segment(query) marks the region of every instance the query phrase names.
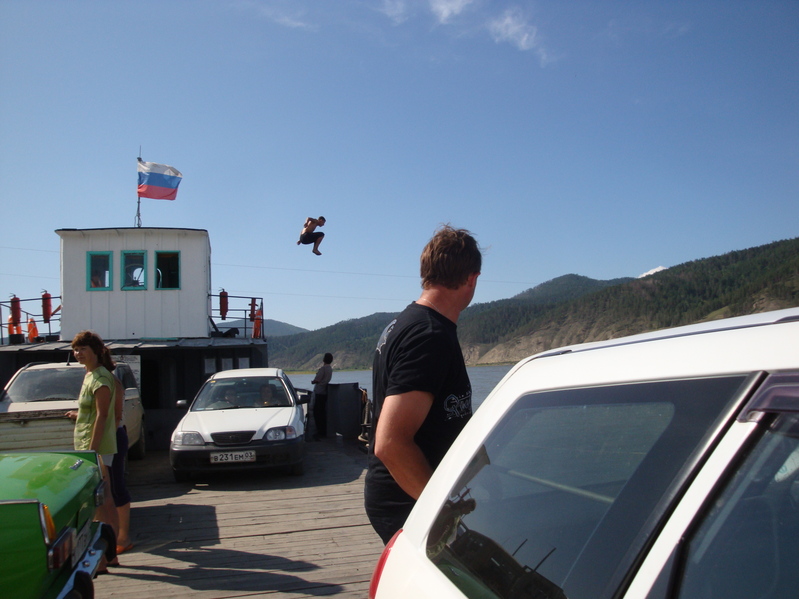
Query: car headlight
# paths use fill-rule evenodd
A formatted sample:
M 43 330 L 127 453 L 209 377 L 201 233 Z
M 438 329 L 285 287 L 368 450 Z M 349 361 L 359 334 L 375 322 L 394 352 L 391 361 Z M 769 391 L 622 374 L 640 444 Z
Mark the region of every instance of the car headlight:
M 173 437 L 173 445 L 196 446 L 203 446 L 205 443 L 200 433 L 192 431 L 177 431 Z
M 295 428 L 291 426 L 284 427 L 279 427 L 268 429 L 264 438 L 269 441 L 278 441 L 297 438 L 297 433 Z

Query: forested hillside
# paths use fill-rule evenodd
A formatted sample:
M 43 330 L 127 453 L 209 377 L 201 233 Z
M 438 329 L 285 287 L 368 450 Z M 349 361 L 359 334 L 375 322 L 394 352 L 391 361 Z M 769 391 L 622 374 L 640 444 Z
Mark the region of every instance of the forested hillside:
M 324 353 L 333 352 L 335 357 L 334 366 L 338 369 L 361 369 L 371 367 L 372 354 L 376 346 L 379 335 L 395 314 L 377 313 L 366 317 L 345 321 L 311 332 L 268 339 L 270 366 L 294 370 L 314 370 L 320 366 Z
M 539 317 L 546 315 L 555 306 L 560 305 L 606 288 L 620 285 L 635 279 L 629 278 L 601 281 L 570 273 L 537 286 L 509 299 L 473 305 L 466 309 L 459 320 L 459 337 L 462 343 L 494 344 L 503 340 Z
M 459 322 L 459 337 L 469 364 L 513 362 L 537 352 L 564 345 L 605 339 L 696 322 L 799 305 L 799 242 L 798 238 L 682 264 L 641 279 L 622 279 L 599 281 L 577 275 L 566 275 L 545 283 L 509 299 L 475 305 L 464 311 Z M 340 323 L 317 331 L 270 339 L 270 364 L 289 369 L 315 369 L 326 351 L 334 352 L 336 368 L 369 368 L 378 336 L 394 315 L 383 313 Z

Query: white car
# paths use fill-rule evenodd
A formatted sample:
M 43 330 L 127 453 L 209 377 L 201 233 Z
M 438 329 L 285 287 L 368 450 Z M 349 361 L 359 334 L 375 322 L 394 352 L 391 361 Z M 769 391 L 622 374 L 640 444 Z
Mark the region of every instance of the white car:
M 206 381 L 191 404 L 189 411 L 181 420 L 172 435 L 170 447 L 170 460 L 175 478 L 178 482 L 186 481 L 195 473 L 274 467 L 285 467 L 295 474 L 302 474 L 305 450 L 306 408 L 310 398 L 310 391 L 296 390 L 281 369 L 267 368 L 254 368 L 218 372 Z M 178 407 L 186 407 L 186 401 L 178 401 Z
M 387 546 L 376 567 L 370 589 L 370 598 L 507 598 L 632 599 L 680 598 L 769 599 L 796 596 L 799 576 L 799 307 L 545 352 L 518 363 L 488 396 L 446 455 L 401 530 Z
M 9 381 L 0 395 L 0 422 L 12 422 L 18 418 L 25 418 L 26 426 L 37 430 L 35 434 L 19 435 L 21 446 L 16 446 L 14 439 L 8 439 L 4 450 L 37 449 L 72 449 L 74 424 L 63 420 L 67 411 L 78 409 L 78 397 L 86 372 L 82 364 L 73 363 L 31 363 L 19 369 Z M 144 458 L 146 451 L 145 415 L 136 378 L 128 363 L 118 362 L 113 373 L 122 383 L 124 390 L 123 416 L 122 423 L 126 428 L 129 441 L 128 457 L 135 460 Z

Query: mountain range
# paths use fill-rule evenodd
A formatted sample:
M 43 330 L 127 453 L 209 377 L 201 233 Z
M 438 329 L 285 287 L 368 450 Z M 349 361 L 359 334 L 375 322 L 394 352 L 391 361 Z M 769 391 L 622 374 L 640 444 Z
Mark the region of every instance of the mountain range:
M 556 347 L 617 337 L 698 322 L 795 306 L 799 305 L 799 237 L 690 262 L 666 269 L 658 268 L 638 278 L 598 280 L 575 274 L 568 274 L 548 281 L 508 299 L 472 305 L 461 314 L 458 324 L 458 334 L 467 364 L 471 365 L 515 362 L 530 355 Z M 366 317 L 344 321 L 318 330 L 269 337 L 269 364 L 291 370 L 315 370 L 325 352 L 333 352 L 335 369 L 370 369 L 377 338 L 396 313 L 377 313 Z
M 262 325 L 263 335 L 268 338 L 289 335 L 293 335 L 308 332 L 308 329 L 301 328 L 287 323 L 270 319 L 264 319 Z M 235 335 L 231 332 L 231 336 L 244 336 L 245 330 L 251 334 L 253 327 L 253 323 L 244 319 L 224 320 L 219 320 L 214 323 L 219 331 L 223 333 L 235 329 L 239 332 Z

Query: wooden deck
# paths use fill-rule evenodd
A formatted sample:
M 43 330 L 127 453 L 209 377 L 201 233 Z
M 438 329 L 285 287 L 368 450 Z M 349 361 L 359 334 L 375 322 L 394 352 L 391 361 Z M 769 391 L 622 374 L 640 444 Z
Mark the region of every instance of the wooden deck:
M 200 479 L 191 484 L 174 483 L 166 452 L 151 452 L 143 462 L 130 462 L 128 482 L 132 496 L 131 529 L 135 549 L 120 556 L 121 567 L 110 568 L 110 574 L 95 578 L 96 598 L 190 597 L 213 598 L 248 597 L 291 598 L 335 595 L 341 597 L 366 598 L 370 577 L 383 545 L 369 524 L 363 509 L 363 484 L 366 456 L 354 443 L 328 440 L 309 443 L 304 476 L 291 476 L 282 472 L 246 473 Z

